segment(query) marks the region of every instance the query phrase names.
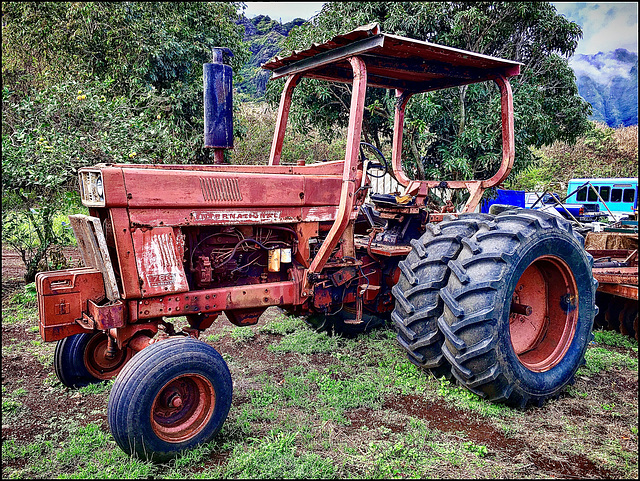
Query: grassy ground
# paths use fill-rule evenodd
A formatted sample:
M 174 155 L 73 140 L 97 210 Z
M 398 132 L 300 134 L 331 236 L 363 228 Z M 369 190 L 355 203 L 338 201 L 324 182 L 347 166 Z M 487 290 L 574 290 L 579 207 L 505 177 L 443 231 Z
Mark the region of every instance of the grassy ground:
M 217 439 L 166 464 L 153 464 L 129 458 L 117 447 L 107 428 L 106 409 L 111 381 L 73 391 L 63 387 L 54 376 L 52 363 L 55 344 L 42 342 L 37 332 L 37 312 L 28 293 L 5 300 L 3 304 L 2 344 L 2 478 L 391 478 L 638 478 L 638 379 L 637 342 L 612 332 L 598 332 L 587 353 L 587 365 L 579 370 L 576 381 L 559 399 L 536 408 L 519 411 L 488 403 L 463 389 L 429 376 L 410 363 L 397 345 L 393 331 L 382 329 L 350 340 L 313 332 L 298 318 L 285 316 L 276 308 L 269 309 L 256 327 L 235 327 L 221 317 L 202 336 L 223 355 L 230 368 L 234 384 L 234 399 L 227 421 Z

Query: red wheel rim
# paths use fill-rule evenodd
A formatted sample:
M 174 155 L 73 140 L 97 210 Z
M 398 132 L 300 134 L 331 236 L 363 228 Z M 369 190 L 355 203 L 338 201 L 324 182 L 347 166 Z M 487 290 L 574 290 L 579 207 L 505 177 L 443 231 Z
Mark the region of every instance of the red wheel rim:
M 548 371 L 559 363 L 564 357 L 574 337 L 578 318 L 578 292 L 575 279 L 568 265 L 562 259 L 549 255 L 540 257 L 528 266 L 518 281 L 512 295 L 509 321 L 510 325 L 510 335 L 512 346 L 520 362 L 531 371 L 538 372 Z
M 117 375 L 120 370 L 131 357 L 130 349 L 116 350 L 113 357 L 107 356 L 108 344 L 108 339 L 105 334 L 101 333 L 92 337 L 88 342 L 84 351 L 84 364 L 89 373 L 96 378 L 102 380 L 107 380 L 112 378 Z
M 212 416 L 215 403 L 215 391 L 210 381 L 201 375 L 195 374 L 185 374 L 170 381 L 162 388 L 154 399 L 151 411 L 151 426 L 156 435 L 165 442 L 178 443 L 190 439 L 199 433 L 207 424 Z

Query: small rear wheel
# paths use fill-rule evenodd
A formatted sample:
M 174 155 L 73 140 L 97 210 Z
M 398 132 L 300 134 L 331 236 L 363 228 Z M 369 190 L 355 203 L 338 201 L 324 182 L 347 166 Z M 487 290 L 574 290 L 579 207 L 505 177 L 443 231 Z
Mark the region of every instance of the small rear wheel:
M 117 350 L 112 354 L 108 353 L 108 336 L 100 331 L 96 333 L 84 333 L 73 335 L 58 341 L 54 354 L 54 367 L 56 375 L 62 384 L 70 388 L 77 388 L 100 382 L 115 377 L 127 361 L 131 358 L 133 353 L 130 349 Z
M 114 439 L 124 452 L 142 459 L 163 462 L 175 457 L 181 452 L 212 440 L 222 427 L 230 408 L 232 396 L 232 383 L 229 369 L 220 354 L 206 343 L 188 337 L 157 342 L 134 356 L 121 372 L 110 394 L 108 406 L 108 422 Z

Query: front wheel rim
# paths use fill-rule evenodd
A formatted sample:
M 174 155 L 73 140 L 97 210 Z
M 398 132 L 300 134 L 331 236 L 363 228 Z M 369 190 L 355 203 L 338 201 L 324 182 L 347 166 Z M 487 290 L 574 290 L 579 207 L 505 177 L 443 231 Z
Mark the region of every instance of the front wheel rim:
M 512 295 L 509 316 L 509 328 L 511 344 L 520 363 L 530 370 L 536 372 L 544 372 L 551 369 L 562 361 L 572 343 L 578 323 L 578 291 L 575 277 L 566 262 L 556 256 L 546 255 L 535 259 L 524 271 L 518 281 Z
M 112 356 L 108 356 L 108 336 L 102 333 L 99 333 L 91 338 L 87 344 L 84 351 L 84 363 L 87 370 L 94 378 L 101 380 L 107 380 L 115 377 L 128 359 L 130 357 L 127 348 L 115 351 Z
M 186 374 L 171 380 L 162 387 L 154 399 L 151 410 L 151 425 L 155 434 L 164 441 L 171 443 L 178 443 L 192 438 L 202 431 L 212 417 L 215 404 L 215 391 L 211 382 L 206 378 L 197 374 Z

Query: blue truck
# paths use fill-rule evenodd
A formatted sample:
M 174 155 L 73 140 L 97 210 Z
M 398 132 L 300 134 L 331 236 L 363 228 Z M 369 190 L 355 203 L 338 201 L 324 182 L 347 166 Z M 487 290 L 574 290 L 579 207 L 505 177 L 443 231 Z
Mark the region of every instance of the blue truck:
M 491 206 L 495 204 L 515 206 L 515 207 L 539 209 L 562 217 L 569 220 L 575 219 L 582 222 L 587 222 L 596 221 L 605 215 L 600 209 L 598 203 L 561 203 L 562 197 L 555 193 L 528 192 L 524 191 L 500 189 L 496 189 L 496 197 L 484 200 L 481 205 L 481 213 L 488 213 Z

